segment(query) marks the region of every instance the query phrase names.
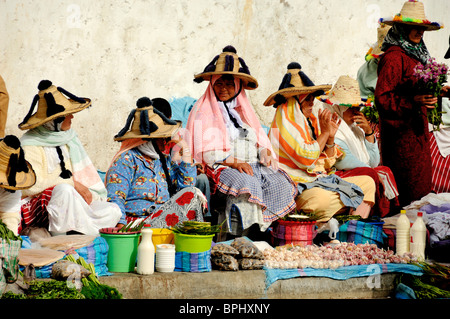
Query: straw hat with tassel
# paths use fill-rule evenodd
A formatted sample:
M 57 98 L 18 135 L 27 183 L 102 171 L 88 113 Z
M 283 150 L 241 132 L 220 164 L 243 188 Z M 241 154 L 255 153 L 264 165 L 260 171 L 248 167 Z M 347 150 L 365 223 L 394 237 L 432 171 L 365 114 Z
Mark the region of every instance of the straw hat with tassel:
M 182 126 L 182 122 L 169 119 L 161 112 L 153 107 L 153 101 L 147 97 L 139 98 L 136 103 L 137 108 L 131 111 L 127 119 L 126 124 L 122 130 L 114 137 L 114 141 L 122 141 L 127 139 L 138 138 L 146 139 L 151 138 L 170 138 Z
M 36 182 L 36 175 L 30 163 L 25 160 L 23 148 L 22 150 L 20 141 L 15 135 L 8 135 L 0 140 L 0 187 L 10 190 L 17 190 L 31 188 Z
M 264 103 L 265 106 L 275 105 L 273 106 L 275 107 L 283 102 L 282 101 L 290 97 L 303 94 L 309 94 L 313 93 L 318 94 L 323 94 L 324 91 L 331 89 L 331 85 L 315 85 L 306 75 L 302 70 L 300 64 L 296 62 L 291 62 L 287 67 L 287 72 L 283 78 L 282 82 L 279 87 L 278 91 L 271 94 Z
M 393 17 L 386 18 L 382 18 L 378 21 L 381 23 L 384 23 L 392 26 L 395 23 L 400 23 L 412 25 L 422 26 L 428 31 L 438 30 L 444 27 L 442 23 L 436 22 L 432 22 L 428 20 L 425 14 L 424 4 L 417 0 L 409 0 L 403 4 L 401 11 Z

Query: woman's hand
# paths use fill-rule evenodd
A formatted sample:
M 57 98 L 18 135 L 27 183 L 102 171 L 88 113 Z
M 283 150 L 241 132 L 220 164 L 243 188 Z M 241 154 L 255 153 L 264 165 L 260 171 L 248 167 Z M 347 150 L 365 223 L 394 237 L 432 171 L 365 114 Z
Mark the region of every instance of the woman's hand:
M 352 119 L 356 124 L 359 127 L 363 130 L 365 134 L 370 134 L 372 131 L 372 129 L 369 122 L 365 116 L 360 112 L 359 112 L 352 117 Z
M 444 86 L 441 91 L 441 97 L 446 97 L 450 98 L 450 86 Z
M 82 184 L 76 181 L 74 181 L 74 186 L 75 190 L 79 193 L 86 202 L 86 203 L 90 205 L 92 202 L 92 194 L 88 188 Z
M 433 96 L 434 95 L 427 94 L 429 95 L 418 95 L 414 96 L 414 101 L 418 104 L 426 107 L 431 109 L 435 108 L 435 104 L 438 102 L 438 98 Z
M 339 117 L 337 113 L 334 112 L 331 116 L 329 123 L 330 127 L 329 136 L 330 140 L 332 138 L 334 139 L 336 132 L 337 132 L 341 122 L 341 118 Z
M 239 172 L 248 174 L 249 175 L 253 176 L 253 170 L 250 164 L 241 161 L 231 156 L 229 156 L 222 164 L 227 166 L 231 168 L 237 169 Z
M 267 167 L 272 167 L 273 169 L 277 169 L 277 164 L 273 156 L 271 155 L 271 151 L 268 149 L 262 149 L 260 152 L 260 164 Z

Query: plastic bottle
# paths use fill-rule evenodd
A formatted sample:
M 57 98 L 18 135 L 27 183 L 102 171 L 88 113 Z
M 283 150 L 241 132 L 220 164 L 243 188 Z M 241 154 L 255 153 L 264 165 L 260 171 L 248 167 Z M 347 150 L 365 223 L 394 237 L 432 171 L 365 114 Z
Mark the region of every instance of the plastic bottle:
M 142 236 L 142 240 L 138 247 L 137 260 L 137 268 L 136 270 L 138 274 L 149 275 L 154 273 L 155 263 L 155 249 L 152 241 L 152 237 L 153 231 L 148 228 L 144 228 L 141 232 Z
M 422 217 L 423 213 L 418 211 L 416 220 L 410 230 L 411 236 L 410 250 L 419 260 L 424 261 L 425 259 L 426 235 L 427 229 Z
M 406 210 L 401 210 L 399 218 L 397 219 L 396 226 L 396 254 L 398 255 L 402 255 L 405 253 L 410 251 L 410 239 L 411 241 L 410 232 L 410 222 L 406 214 Z
M 155 265 L 156 271 L 161 272 L 173 272 L 175 268 L 175 245 L 171 244 L 161 244 L 156 246 L 156 258 Z

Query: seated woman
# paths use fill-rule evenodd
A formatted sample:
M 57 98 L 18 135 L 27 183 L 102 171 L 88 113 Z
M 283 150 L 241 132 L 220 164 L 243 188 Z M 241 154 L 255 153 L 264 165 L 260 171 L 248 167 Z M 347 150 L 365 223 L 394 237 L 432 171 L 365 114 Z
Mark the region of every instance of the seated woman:
M 225 216 L 219 216 L 219 223 L 226 219 L 229 234 L 240 235 L 254 225 L 259 226 L 259 231 L 264 232 L 272 222 L 295 209 L 295 197 L 297 193 L 295 185 L 285 172 L 278 170 L 271 144 L 258 119 L 245 93 L 245 89 L 255 89 L 258 85 L 256 79 L 252 77 L 243 59 L 237 56 L 235 48 L 227 45 L 220 55 L 216 56 L 203 72 L 195 76 L 195 81 L 199 83 L 205 80 L 209 82 L 206 92 L 196 103 L 190 113 L 186 128 L 195 161 L 205 163 L 207 173 L 216 184 L 217 190 L 226 197 Z
M 288 69 L 278 90 L 267 98 L 263 105 L 274 105 L 276 112 L 269 133 L 275 151 L 279 157 L 280 167 L 284 169 L 298 185 L 299 195 L 296 199 L 297 211 L 316 214 L 319 222 L 326 222 L 336 214 L 348 211 L 366 218 L 369 214 L 370 210 L 374 203 L 375 184 L 369 176 L 359 176 L 342 179 L 333 173 L 333 167 L 337 159 L 343 156 L 343 151 L 334 143 L 334 138 L 341 121 L 338 116 L 325 109 L 313 110 L 315 96 L 331 89 L 330 85 L 315 85 L 301 69 L 300 63 L 293 62 L 288 65 Z
M 22 190 L 29 188 L 35 184 L 36 180 L 36 175 L 30 164 L 25 159 L 23 150 L 20 145 L 20 141 L 15 135 L 6 135 L 0 142 L 0 219 L 17 237 L 21 216 L 20 214 L 21 210 L 20 204 L 22 195 Z
M 76 133 L 71 127 L 71 122 L 74 113 L 84 110 L 91 104 L 90 99 L 77 97 L 60 87 L 55 87 L 49 80 L 43 80 L 38 84 L 39 93 L 35 95 L 31 108 L 18 128 L 28 131 L 21 137 L 21 141 L 27 161 L 29 161 L 36 173 L 36 184 L 22 192 L 26 202 L 22 206 L 22 227 L 30 226 L 45 227 L 54 235 L 66 233 L 72 231 L 88 235 L 97 235 L 100 228 L 115 226 L 120 217 L 120 210 L 117 205 L 106 202 L 106 190 L 104 184 L 81 143 Z M 32 115 L 36 102 L 38 106 L 36 113 Z
M 371 176 L 376 185 L 376 201 L 371 213 L 381 217 L 383 217 L 389 214 L 392 200 L 392 207 L 399 205 L 398 200 L 398 192 L 394 177 L 390 168 L 383 166 L 379 166 L 380 160 L 380 155 L 377 142 L 374 136 L 374 131 L 366 117 L 360 111 L 360 107 L 367 105 L 367 102 L 362 101 L 360 95 L 360 89 L 357 81 L 348 76 L 341 76 L 328 94 L 318 97 L 330 111 L 336 113 L 342 121 L 335 136 L 335 142 L 343 151 L 345 155 L 335 163 L 336 170 L 336 175 L 343 177 L 366 175 Z
M 177 131 L 181 126 L 181 122 L 170 120 L 159 111 L 152 106 L 153 101 L 146 97 L 137 100 L 137 108 L 133 110 L 128 117 L 125 127 L 116 135 L 114 139 L 121 142 L 121 148 L 114 158 L 106 174 L 106 188 L 108 192 L 108 201 L 115 203 L 119 206 L 122 213 L 117 227 L 121 228 L 129 222 L 138 218 L 145 218 L 145 224 L 158 228 L 165 228 L 174 226 L 179 222 L 190 220 L 203 221 L 203 212 L 207 202 L 201 191 L 194 187 L 196 180 L 196 168 L 192 162 L 192 157 L 186 142 L 178 137 Z M 181 149 L 181 157 L 177 162 L 168 153 L 173 142 Z M 130 123 L 133 122 L 129 131 Z

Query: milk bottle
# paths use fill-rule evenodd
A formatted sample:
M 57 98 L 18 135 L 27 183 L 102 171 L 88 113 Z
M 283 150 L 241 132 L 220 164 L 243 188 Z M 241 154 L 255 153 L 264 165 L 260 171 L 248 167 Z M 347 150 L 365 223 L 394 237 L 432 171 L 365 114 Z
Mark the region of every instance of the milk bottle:
M 410 230 L 411 235 L 410 252 L 417 256 L 418 260 L 423 261 L 425 260 L 426 235 L 427 228 L 423 220 L 423 213 L 418 211 L 416 220 Z
M 396 254 L 398 255 L 402 255 L 405 253 L 410 251 L 410 222 L 407 216 L 406 217 L 406 212 L 405 210 L 401 210 L 400 216 L 397 220 L 396 225 Z
M 137 268 L 136 270 L 138 274 L 147 275 L 154 273 L 155 261 L 155 249 L 152 241 L 152 237 L 153 231 L 149 228 L 145 228 L 141 230 L 142 238 L 141 242 L 138 247 L 137 260 Z

